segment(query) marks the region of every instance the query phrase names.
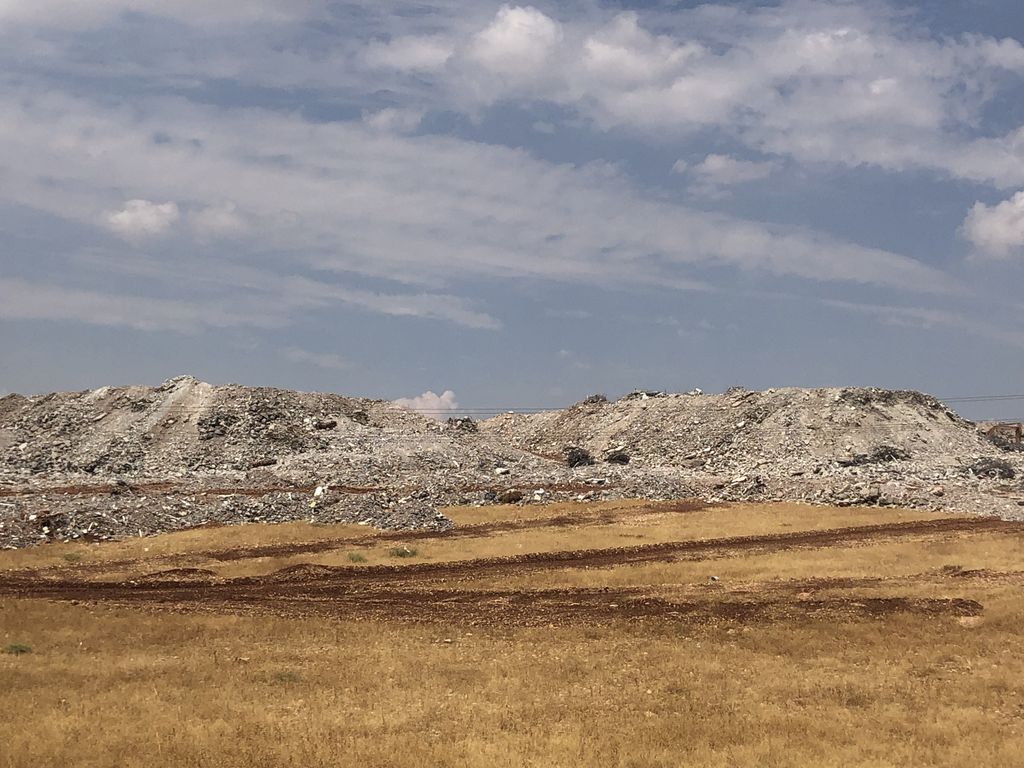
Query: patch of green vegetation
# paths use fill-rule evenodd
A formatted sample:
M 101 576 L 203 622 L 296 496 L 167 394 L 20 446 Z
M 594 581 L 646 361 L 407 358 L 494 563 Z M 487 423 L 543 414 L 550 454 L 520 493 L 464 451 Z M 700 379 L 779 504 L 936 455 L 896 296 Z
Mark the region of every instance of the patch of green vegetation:
M 388 553 L 391 557 L 402 558 L 409 558 L 417 556 L 417 551 L 415 548 L 411 548 L 407 546 L 403 546 L 401 547 L 396 547 L 389 550 Z
M 363 563 L 367 562 L 367 558 L 363 554 L 356 552 L 352 552 L 347 555 L 348 560 L 353 563 Z
M 30 645 L 19 643 L 13 643 L 7 645 L 4 649 L 5 653 L 13 655 L 24 655 L 32 652 L 32 649 Z

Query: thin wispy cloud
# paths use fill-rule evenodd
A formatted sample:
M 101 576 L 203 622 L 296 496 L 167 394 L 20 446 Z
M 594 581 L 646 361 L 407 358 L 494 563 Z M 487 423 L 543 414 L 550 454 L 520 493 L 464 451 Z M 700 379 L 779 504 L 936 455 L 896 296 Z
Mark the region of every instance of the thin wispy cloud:
M 670 334 L 672 344 L 702 344 L 702 364 L 729 368 L 735 360 L 712 347 L 722 328 L 765 330 L 774 295 L 801 296 L 790 319 L 813 331 L 802 343 L 842 335 L 841 318 L 852 315 L 916 330 L 925 345 L 958 324 L 984 343 L 1015 343 L 1016 332 L 991 318 L 992 304 L 1011 305 L 1024 265 L 1024 125 L 1015 106 L 1024 87 L 1024 26 L 1008 11 L 984 28 L 946 8 L 875 0 L 715 3 L 686 7 L 630 2 L 562 4 L 391 0 L 357 6 L 314 0 L 201 3 L 196 0 L 98 0 L 92 3 L 15 0 L 0 5 L 0 231 L 0 319 L 21 329 L 83 326 L 97 334 L 188 335 L 196 354 L 217 360 L 216 339 L 230 333 L 275 350 L 298 371 L 369 371 L 364 386 L 416 391 L 441 378 L 461 393 L 482 383 L 469 372 L 509 367 L 522 372 L 500 380 L 520 389 L 556 375 L 543 367 L 566 349 L 595 364 L 591 373 L 655 369 L 674 357 L 657 323 L 649 337 L 625 339 L 615 317 L 671 316 L 698 334 Z M 339 359 L 308 340 L 311 331 L 340 327 L 360 341 Z M 760 355 L 754 333 L 722 340 Z M 422 384 L 406 384 L 398 369 L 421 371 Z M 614 389 L 613 383 L 581 381 L 579 387 Z M 463 378 L 441 376 L 453 364 Z

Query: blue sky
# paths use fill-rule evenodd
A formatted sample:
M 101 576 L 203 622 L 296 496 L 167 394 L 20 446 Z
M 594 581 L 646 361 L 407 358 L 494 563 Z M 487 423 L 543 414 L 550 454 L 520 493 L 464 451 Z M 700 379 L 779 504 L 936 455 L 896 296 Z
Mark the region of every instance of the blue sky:
M 532 407 L 567 404 L 594 392 L 694 388 L 863 385 L 916 388 L 947 397 L 1024 392 L 1024 14 L 1016 0 L 913 4 L 908 2 L 638 3 L 332 2 L 328 0 L 92 0 L 6 0 L 0 14 L 0 391 L 32 392 L 126 383 L 155 383 L 184 371 L 206 379 L 394 398 L 452 390 L 442 407 Z M 971 416 L 1024 416 L 1024 403 L 965 405 Z

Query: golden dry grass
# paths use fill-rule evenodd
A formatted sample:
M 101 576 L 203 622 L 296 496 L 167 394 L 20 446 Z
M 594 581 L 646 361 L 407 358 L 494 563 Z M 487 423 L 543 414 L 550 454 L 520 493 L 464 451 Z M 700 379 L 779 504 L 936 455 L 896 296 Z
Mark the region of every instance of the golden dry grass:
M 471 587 L 530 589 L 547 586 L 633 586 L 657 593 L 727 599 L 767 590 L 796 590 L 803 579 L 827 577 L 885 577 L 873 586 L 822 586 L 815 594 L 968 597 L 985 605 L 981 620 L 901 613 L 859 620 L 798 617 L 760 624 L 653 621 L 536 629 L 176 613 L 10 599 L 0 600 L 0 649 L 13 643 L 31 646 L 31 654 L 0 654 L 0 768 L 59 766 L 590 766 L 1012 766 L 1024 749 L 1024 663 L 1020 583 L 1009 577 L 951 578 L 940 570 L 949 564 L 1007 572 L 1019 569 L 1024 542 L 1019 534 L 992 532 L 611 568 L 557 570 L 472 582 Z M 627 546 L 635 543 L 857 525 L 932 517 L 915 512 L 825 509 L 776 504 L 671 515 L 624 516 L 618 523 L 414 542 L 425 558 L 437 561 L 562 548 Z M 241 529 L 216 529 L 92 548 L 87 556 L 95 562 L 145 556 L 223 548 L 235 530 L 246 545 L 365 535 L 366 531 L 251 526 Z M 60 564 L 71 574 L 77 569 L 57 552 L 38 550 L 0 555 L 0 568 Z M 345 556 L 344 543 L 340 550 L 288 559 L 315 563 Z M 361 548 L 375 559 L 392 541 Z M 250 567 L 244 561 L 223 566 L 231 573 Z

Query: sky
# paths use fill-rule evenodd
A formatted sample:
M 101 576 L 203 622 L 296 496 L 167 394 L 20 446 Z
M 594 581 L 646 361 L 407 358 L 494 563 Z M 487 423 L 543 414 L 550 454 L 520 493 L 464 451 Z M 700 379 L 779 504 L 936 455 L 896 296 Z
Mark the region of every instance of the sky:
M 636 389 L 721 391 L 730 386 L 872 386 L 919 389 L 947 398 L 1024 393 L 1024 11 L 1017 0 L 912 3 L 862 0 L 711 3 L 578 1 L 524 5 L 452 0 L 90 0 L 0 0 L 0 391 L 35 392 L 161 381 L 186 372 L 202 379 L 434 403 L 438 409 L 560 407 L 597 392 L 615 396 Z M 972 417 L 1024 418 L 1023 400 L 964 404 L 960 411 Z

